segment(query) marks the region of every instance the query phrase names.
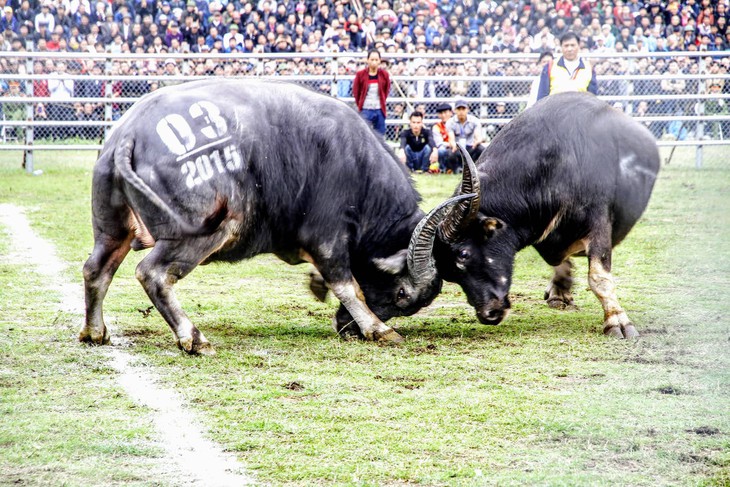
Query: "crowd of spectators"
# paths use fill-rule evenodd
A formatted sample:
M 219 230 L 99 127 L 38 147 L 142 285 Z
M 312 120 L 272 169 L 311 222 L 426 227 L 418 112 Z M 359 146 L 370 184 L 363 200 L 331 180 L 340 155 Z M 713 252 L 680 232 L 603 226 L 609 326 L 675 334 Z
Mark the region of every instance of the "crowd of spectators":
M 556 49 L 556 38 L 570 29 L 577 33 L 585 49 L 606 52 L 643 51 L 726 50 L 730 41 L 728 29 L 728 7 L 724 0 L 646 0 L 555 0 L 480 0 L 365 0 L 161 0 L 0 0 L 3 50 L 127 52 L 151 53 L 218 52 L 274 52 L 361 51 L 380 47 L 386 52 L 440 52 L 463 53 L 506 52 L 537 52 Z
M 242 61 L 217 62 L 210 60 L 182 63 L 166 56 L 175 53 L 261 53 L 362 52 L 376 47 L 392 62 L 388 67 L 392 75 L 435 76 L 441 80 L 397 86 L 397 95 L 424 98 L 499 96 L 525 96 L 529 91 L 529 82 L 512 88 L 493 83 L 487 94 L 485 85 L 458 77 L 486 75 L 513 75 L 536 76 L 540 68 L 536 63 L 495 61 L 454 63 L 398 61 L 391 56 L 398 53 L 460 53 L 478 56 L 487 53 L 539 53 L 557 50 L 559 36 L 569 30 L 578 33 L 583 53 L 646 52 L 648 57 L 635 64 L 618 59 L 594 63 L 599 80 L 602 75 L 639 73 L 661 74 L 675 68 L 663 59 L 649 60 L 652 52 L 707 51 L 705 69 L 723 76 L 730 71 L 727 0 L 562 0 L 348 0 L 0 0 L 0 51 L 128 53 L 159 53 L 159 60 L 115 62 L 111 74 L 139 76 L 188 74 L 229 76 L 252 74 L 256 66 Z M 327 64 L 292 59 L 266 63 L 260 75 L 327 74 Z M 144 85 L 117 82 L 113 96 L 136 96 L 156 88 L 160 82 Z M 89 74 L 104 67 L 92 62 L 59 63 L 71 74 Z M 699 73 L 697 58 L 677 57 L 676 68 L 683 74 Z M 351 96 L 351 85 L 345 82 L 334 87 L 326 82 L 316 88 L 340 96 Z M 73 108 L 78 117 L 99 116 L 101 104 L 77 105 Z M 622 82 L 601 82 L 598 94 L 626 94 Z M 0 73 L 22 73 L 23 63 L 0 59 Z M 484 118 L 499 112 L 498 105 L 471 107 L 474 114 Z M 648 104 L 647 113 L 676 113 L 678 106 Z M 59 66 L 36 61 L 35 74 L 59 73 Z M 676 93 L 678 89 L 656 82 L 643 93 Z M 361 67 L 355 60 L 339 64 L 340 75 L 351 75 Z M 727 93 L 730 89 L 723 79 L 707 82 L 707 89 Z M 0 81 L 0 96 L 10 93 L 12 83 Z M 523 107 L 507 104 L 507 117 Z M 652 127 L 660 135 L 667 132 L 666 126 Z M 435 116 L 432 108 L 425 106 L 426 116 Z M 117 105 L 115 118 L 125 107 Z M 58 114 L 36 114 L 52 118 Z M 409 110 L 403 105 L 392 110 Z

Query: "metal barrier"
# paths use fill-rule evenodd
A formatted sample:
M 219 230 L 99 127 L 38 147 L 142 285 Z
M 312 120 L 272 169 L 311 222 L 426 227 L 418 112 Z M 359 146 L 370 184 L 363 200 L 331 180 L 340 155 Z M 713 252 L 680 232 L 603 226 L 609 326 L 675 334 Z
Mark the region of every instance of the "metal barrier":
M 364 67 L 364 53 L 338 53 L 165 55 L 143 54 L 4 52 L 0 62 L 0 150 L 23 150 L 26 170 L 33 172 L 33 150 L 99 149 L 115 121 L 140 97 L 163 86 L 212 77 L 253 77 L 293 82 L 352 103 L 351 87 L 355 71 Z M 692 145 L 697 147 L 697 164 L 701 165 L 702 145 L 730 144 L 730 55 L 722 52 L 616 53 L 583 53 L 597 70 L 599 97 L 645 124 L 657 137 L 659 145 Z M 408 114 L 416 108 L 425 113 L 427 124 L 436 122 L 436 105 L 465 98 L 472 114 L 480 118 L 486 141 L 494 136 L 504 124 L 527 107 L 540 70 L 535 54 L 456 55 L 450 54 L 396 54 L 384 56 L 393 84 L 387 105 L 386 140 L 397 144 L 401 128 L 408 126 Z

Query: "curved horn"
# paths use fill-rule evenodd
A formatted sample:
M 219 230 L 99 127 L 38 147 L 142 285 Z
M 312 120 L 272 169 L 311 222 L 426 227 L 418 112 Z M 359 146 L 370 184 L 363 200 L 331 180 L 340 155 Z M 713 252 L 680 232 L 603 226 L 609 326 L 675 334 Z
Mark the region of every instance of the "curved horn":
M 449 207 L 453 205 L 473 197 L 473 194 L 466 194 L 453 197 L 443 202 L 429 212 L 417 225 L 412 234 L 408 250 L 407 263 L 409 274 L 412 278 L 415 284 L 433 281 L 436 275 L 435 261 L 433 257 L 433 249 L 436 232 L 446 213 Z
M 440 229 L 440 236 L 445 242 L 450 243 L 456 241 L 461 231 L 473 221 L 477 214 L 479 209 L 481 198 L 481 194 L 477 168 L 467 150 L 462 144 L 457 144 L 463 160 L 463 171 L 461 184 L 455 195 L 461 195 L 471 193 L 475 196 L 469 201 L 462 201 L 460 204 L 453 208 L 444 221 Z

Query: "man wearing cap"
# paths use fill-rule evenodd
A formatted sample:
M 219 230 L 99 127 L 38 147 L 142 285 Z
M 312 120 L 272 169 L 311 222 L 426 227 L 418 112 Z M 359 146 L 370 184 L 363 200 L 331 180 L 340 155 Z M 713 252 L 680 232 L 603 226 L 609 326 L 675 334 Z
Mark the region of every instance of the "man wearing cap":
M 243 45 L 244 37 L 240 32 L 240 26 L 234 23 L 229 26 L 228 31 L 223 37 L 223 45 L 227 47 L 230 46 L 230 42 L 231 38 L 235 39 L 235 46 Z
M 173 40 L 177 40 L 178 43 L 182 43 L 183 39 L 183 34 L 180 32 L 178 22 L 174 20 L 168 23 L 168 28 L 165 34 L 165 43 L 169 48 L 172 44 Z
M 388 72 L 380 67 L 381 61 L 380 51 L 375 50 L 368 51 L 367 67 L 357 72 L 353 82 L 353 94 L 356 105 L 363 118 L 372 125 L 375 130 L 385 136 L 385 120 L 387 112 L 386 105 L 386 100 L 390 90 L 391 82 Z
M 437 106 L 436 110 L 439 122 L 433 125 L 432 129 L 435 145 L 437 150 L 440 173 L 453 173 L 457 168 L 459 163 L 458 159 L 456 141 L 454 133 L 447 125 L 453 114 L 451 106 L 447 103 L 442 103 Z
M 67 36 L 70 32 L 74 25 L 74 21 L 68 14 L 64 5 L 62 4 L 57 6 L 55 15 L 54 16 L 55 25 L 63 27 L 63 33 Z
M 5 6 L 3 9 L 3 14 L 1 19 L 0 17 L 0 32 L 4 32 L 10 30 L 18 35 L 19 31 L 20 24 L 13 14 L 13 10 L 11 6 Z
M 483 140 L 481 121 L 469 113 L 469 107 L 465 100 L 457 100 L 455 106 L 456 116 L 450 119 L 447 123 L 447 127 L 454 135 L 457 143 L 465 147 L 474 161 L 476 161 L 484 150 L 483 144 Z M 454 172 L 460 172 L 461 168 L 459 167 Z
M 53 16 L 50 11 L 50 0 L 45 0 L 41 7 L 41 12 L 35 16 L 34 21 L 35 29 L 38 30 L 41 23 L 45 23 L 47 27 L 49 32 L 52 32 L 55 26 L 55 20 Z
M 200 27 L 200 21 L 195 19 L 188 23 L 188 17 L 186 17 L 186 24 L 180 29 L 183 34 L 183 41 L 188 43 L 188 45 L 192 47 L 198 43 L 198 37 L 203 36 L 203 44 L 204 42 L 205 36 Z
M 569 31 L 560 38 L 561 54 L 557 61 L 552 61 L 545 65 L 542 71 L 537 99 L 539 100 L 551 94 L 575 91 L 597 94 L 597 82 L 595 72 L 590 63 L 579 56 L 580 49 L 579 38 L 574 32 Z

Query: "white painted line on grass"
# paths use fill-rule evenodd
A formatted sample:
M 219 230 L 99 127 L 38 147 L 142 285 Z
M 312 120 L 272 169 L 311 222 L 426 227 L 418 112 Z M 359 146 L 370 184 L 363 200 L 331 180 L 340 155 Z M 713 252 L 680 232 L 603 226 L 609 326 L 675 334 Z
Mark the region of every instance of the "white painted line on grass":
M 254 479 L 246 474 L 243 468 L 233 455 L 223 452 L 221 448 L 203 435 L 201 426 L 193 411 L 188 408 L 178 393 L 159 384 L 159 380 L 151 368 L 140 365 L 136 357 L 116 347 L 105 347 L 112 365 L 118 373 L 118 382 L 135 401 L 153 410 L 155 424 L 159 434 L 159 439 L 166 452 L 165 464 L 160 470 L 173 473 L 175 485 L 192 486 L 212 486 L 221 487 L 251 485 L 255 483 Z M 15 262 L 34 266 L 34 270 L 46 278 L 47 287 L 60 293 L 62 297 L 61 310 L 83 317 L 84 303 L 82 286 L 68 281 L 63 275 L 66 265 L 58 258 L 52 245 L 36 235 L 30 226 L 22 208 L 9 204 L 0 204 L 0 223 L 10 235 L 10 252 L 7 258 L 9 262 Z

